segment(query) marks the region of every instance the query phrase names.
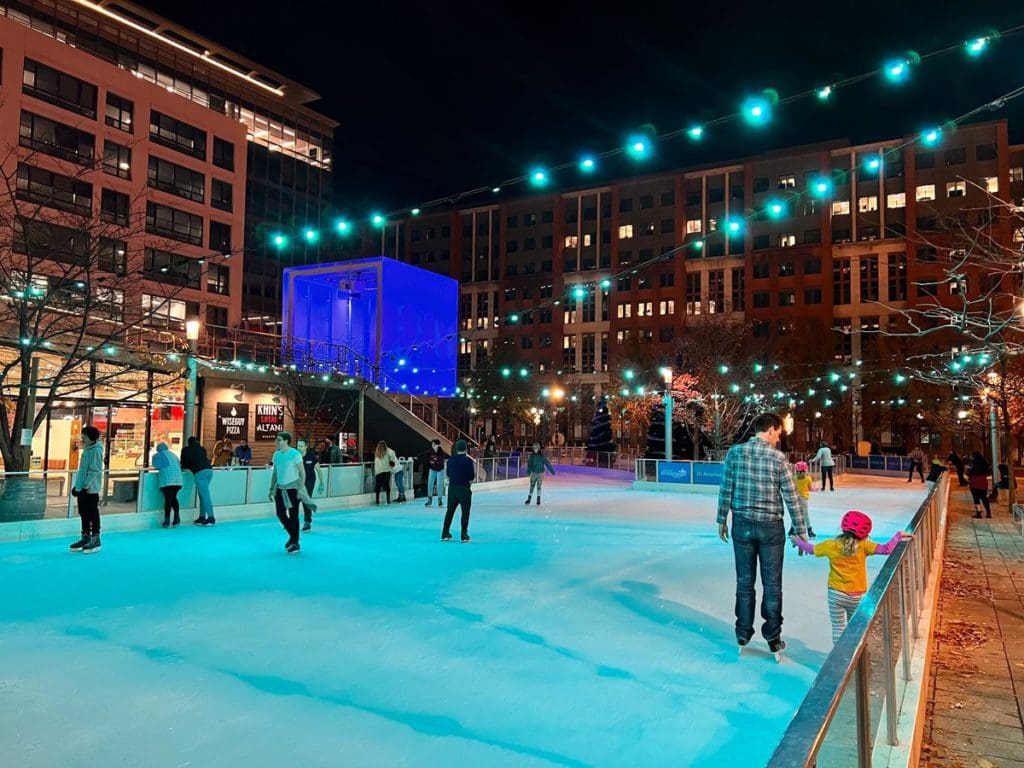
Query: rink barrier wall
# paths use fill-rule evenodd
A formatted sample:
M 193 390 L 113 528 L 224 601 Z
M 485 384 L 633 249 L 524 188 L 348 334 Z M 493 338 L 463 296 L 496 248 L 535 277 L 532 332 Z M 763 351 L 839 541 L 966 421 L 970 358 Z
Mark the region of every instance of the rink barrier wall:
M 839 640 L 829 654 L 769 762 L 766 768 L 812 768 L 819 763 L 823 765 L 907 767 L 915 766 L 917 724 L 922 712 L 921 699 L 928 667 L 930 617 L 933 611 L 947 514 L 948 475 L 930 489 L 907 528 L 915 537 L 898 545 L 879 571 Z
M 638 490 L 693 494 L 717 494 L 721 483 L 723 462 L 717 461 L 698 461 L 636 458 L 635 463 L 633 489 Z M 847 472 L 846 456 L 837 456 L 834 475 L 838 476 Z M 809 462 L 812 477 L 820 477 L 820 462 Z
M 128 531 L 159 527 L 163 520 L 163 499 L 156 470 L 121 471 L 108 469 L 104 474 L 100 511 L 103 531 Z M 45 516 L 38 519 L 0 520 L 0 543 L 80 534 L 80 523 L 74 498 L 69 494 L 77 472 L 0 473 L 0 490 L 11 475 L 27 475 L 47 486 Z M 217 523 L 234 520 L 253 519 L 275 515 L 275 505 L 269 501 L 270 467 L 236 467 L 214 467 L 210 488 Z M 321 512 L 340 511 L 374 505 L 372 464 L 322 465 L 324 480 L 322 487 L 315 488 L 312 496 Z M 496 461 L 489 481 L 485 471 L 480 467 L 473 491 L 523 486 L 528 482 L 526 477 L 519 477 L 518 459 Z M 190 524 L 199 511 L 193 475 L 184 471 L 182 488 L 179 492 L 182 524 Z M 405 487 L 409 503 L 415 503 L 412 459 L 400 460 L 406 479 Z M 391 491 L 392 505 L 398 492 L 393 477 Z

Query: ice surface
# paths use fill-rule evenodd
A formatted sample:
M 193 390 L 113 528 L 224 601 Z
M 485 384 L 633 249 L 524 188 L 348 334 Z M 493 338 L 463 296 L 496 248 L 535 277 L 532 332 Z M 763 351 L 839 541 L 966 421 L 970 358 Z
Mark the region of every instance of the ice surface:
M 716 538 L 715 497 L 633 491 L 623 473 L 562 469 L 545 481 L 542 506 L 523 506 L 524 488 L 476 492 L 470 544 L 440 543 L 440 510 L 415 503 L 318 515 L 297 556 L 284 554 L 285 534 L 275 519 L 103 535 L 103 551 L 95 555 L 68 554 L 66 539 L 0 545 L 0 703 L 0 756 L 10 766 L 274 767 L 278 766 L 763 766 L 831 647 L 825 597 L 827 561 L 787 552 L 784 580 L 786 656 L 776 665 L 760 636 L 738 657 L 733 636 L 733 549 Z M 810 508 L 819 537 L 835 533 L 842 512 L 856 507 L 873 515 L 876 539 L 885 540 L 909 520 L 925 491 L 898 479 L 840 477 L 835 493 L 813 493 Z M 884 561 L 868 559 L 873 574 Z

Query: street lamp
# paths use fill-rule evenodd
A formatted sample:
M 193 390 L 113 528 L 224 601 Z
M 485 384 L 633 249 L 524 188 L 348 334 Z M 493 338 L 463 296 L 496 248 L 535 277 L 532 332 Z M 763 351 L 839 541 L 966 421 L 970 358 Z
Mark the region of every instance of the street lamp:
M 200 333 L 201 323 L 198 318 L 193 317 L 186 320 L 185 327 L 189 347 L 187 358 L 188 381 L 185 396 L 185 404 L 183 430 L 183 443 L 187 443 L 189 437 L 193 435 L 195 424 L 195 413 L 197 378 L 196 345 Z
M 672 411 L 673 403 L 671 391 L 672 379 L 673 379 L 672 370 L 667 367 L 661 367 L 660 372 L 665 383 L 664 407 L 665 409 L 665 459 L 670 462 L 673 458 L 672 431 Z

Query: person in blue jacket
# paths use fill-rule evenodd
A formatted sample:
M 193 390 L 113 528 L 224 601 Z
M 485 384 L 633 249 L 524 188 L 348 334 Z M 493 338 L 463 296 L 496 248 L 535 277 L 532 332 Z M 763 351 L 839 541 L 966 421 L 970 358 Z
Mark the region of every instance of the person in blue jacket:
M 461 539 L 463 543 L 471 541 L 468 529 L 472 499 L 471 483 L 476 476 L 477 470 L 475 463 L 467 454 L 468 446 L 463 438 L 454 443 L 454 454 L 447 461 L 446 473 L 449 481 L 448 500 L 441 537 L 441 541 L 452 541 L 450 529 L 456 507 L 461 506 Z

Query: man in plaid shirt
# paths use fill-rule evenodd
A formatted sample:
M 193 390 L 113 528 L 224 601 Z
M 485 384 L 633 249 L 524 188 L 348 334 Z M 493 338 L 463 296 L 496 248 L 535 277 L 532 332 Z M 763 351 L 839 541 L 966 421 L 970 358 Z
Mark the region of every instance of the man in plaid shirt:
M 806 539 L 806 521 L 800 507 L 790 465 L 777 446 L 782 432 L 782 421 L 776 413 L 763 413 L 753 422 L 754 435 L 748 442 L 731 447 L 725 459 L 717 516 L 720 539 L 729 542 L 728 515 L 733 514 L 732 530 L 737 579 L 735 612 L 737 641 L 740 646 L 746 645 L 754 635 L 755 581 L 759 563 L 763 590 L 761 613 L 764 620 L 761 631 L 772 652 L 779 652 L 786 646 L 781 637 L 782 619 L 782 567 L 786 538 L 783 501 L 789 510 L 793 526 L 799 537 Z

